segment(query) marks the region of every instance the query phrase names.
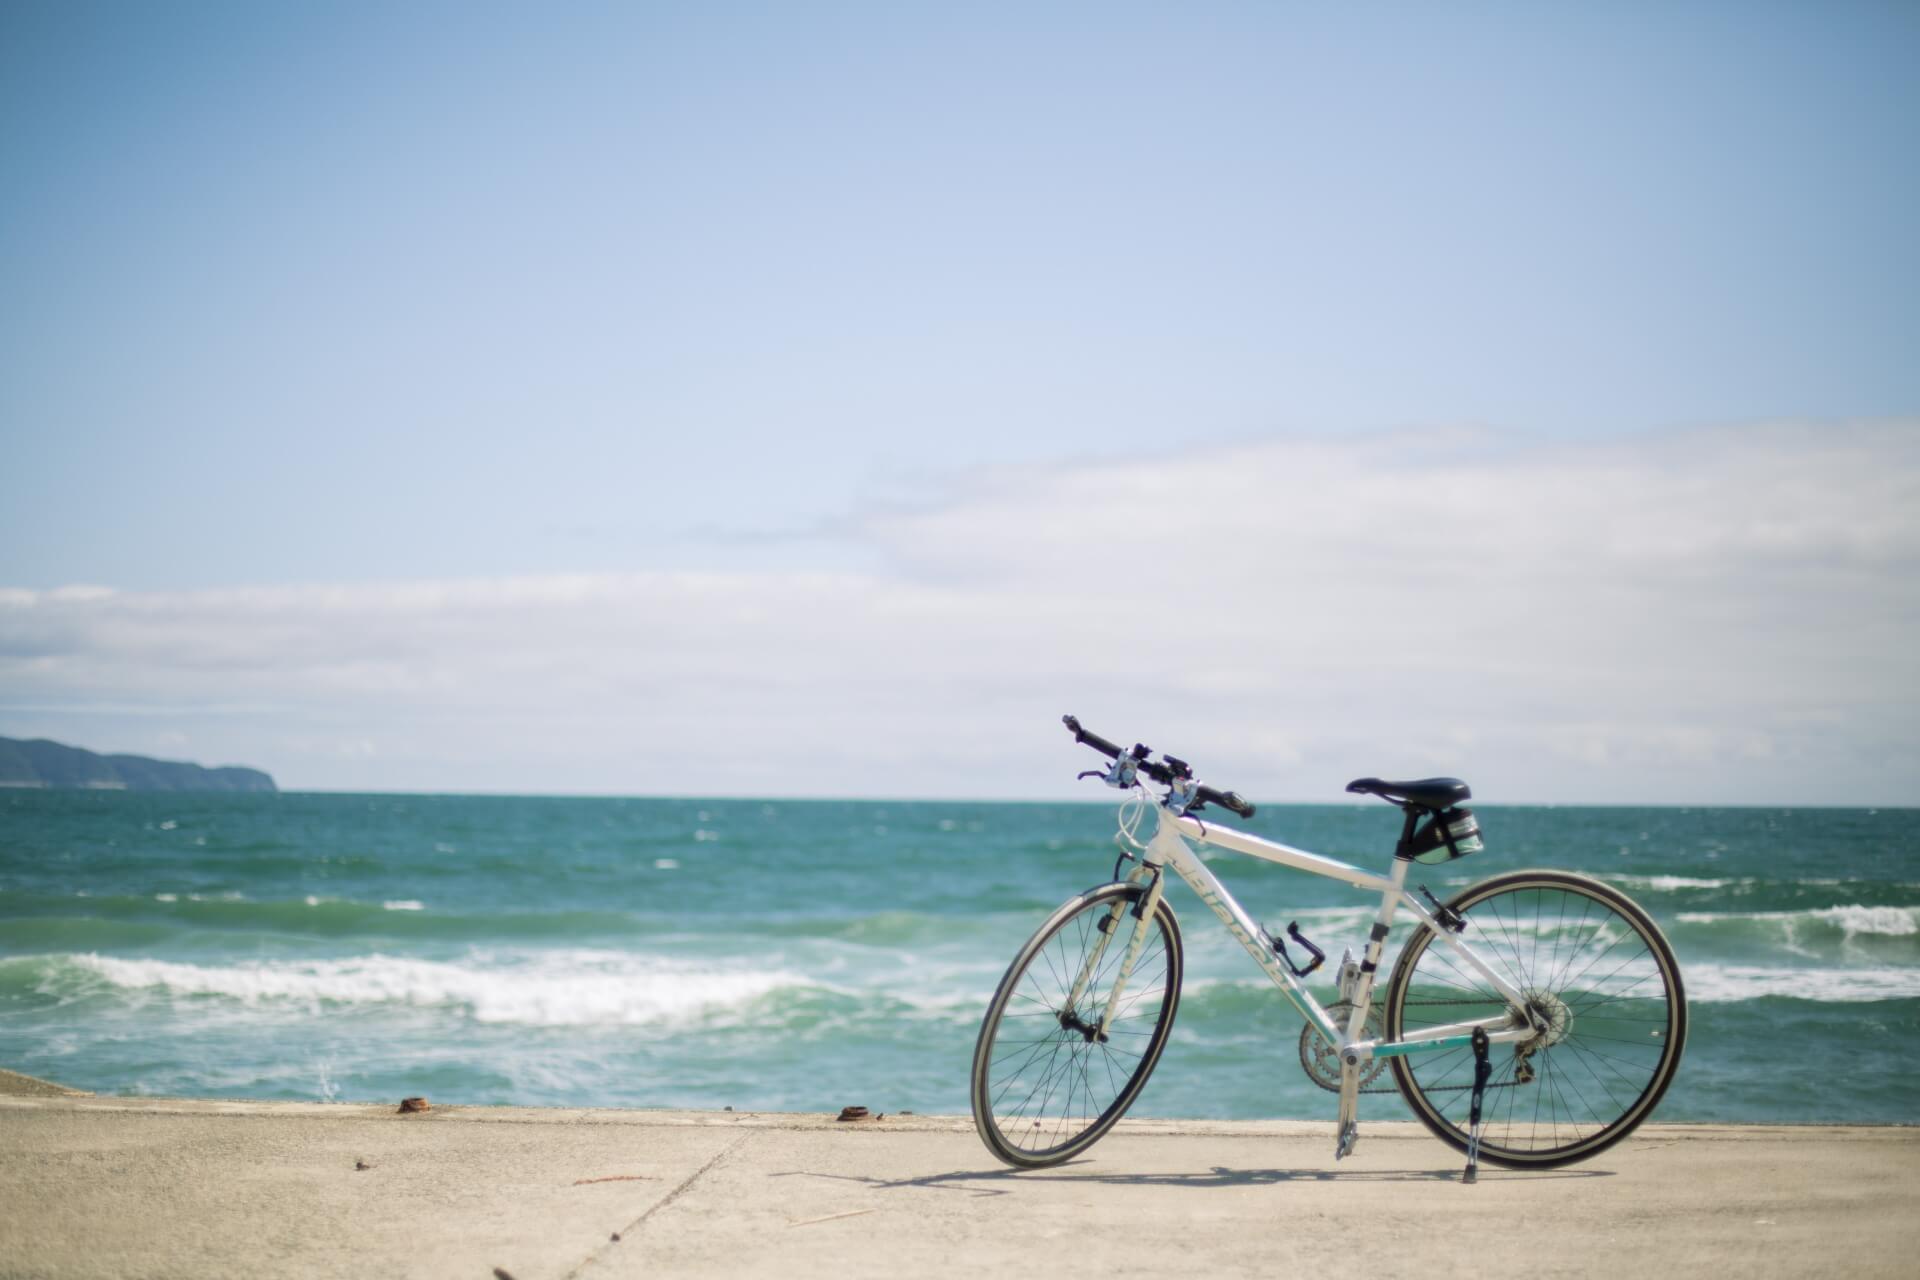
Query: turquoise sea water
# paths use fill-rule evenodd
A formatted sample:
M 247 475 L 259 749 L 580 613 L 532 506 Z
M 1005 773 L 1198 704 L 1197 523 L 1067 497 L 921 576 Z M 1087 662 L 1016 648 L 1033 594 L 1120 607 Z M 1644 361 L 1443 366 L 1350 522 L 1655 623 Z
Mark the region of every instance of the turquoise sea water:
M 0 794 L 0 1065 L 103 1092 L 287 1099 L 385 1099 L 421 1093 L 443 1102 L 763 1109 L 965 1112 L 970 1050 L 985 1003 L 1015 949 L 1059 900 L 1110 875 L 1115 807 L 1100 805 L 316 795 L 223 796 L 18 791 Z M 1480 807 L 1486 852 L 1414 875 L 1443 895 L 1483 876 L 1534 865 L 1582 870 L 1613 880 L 1655 913 L 1682 962 L 1693 1018 L 1688 1051 L 1659 1120 L 1920 1123 L 1920 811 Z M 1185 926 L 1189 972 L 1173 1040 L 1135 1115 L 1332 1118 L 1335 1103 L 1300 1071 L 1297 1017 L 1183 886 L 1169 892 Z M 1222 853 L 1213 868 L 1275 932 L 1291 919 L 1331 952 L 1363 942 L 1372 905 L 1347 887 Z M 1376 805 L 1266 808 L 1249 829 L 1374 869 L 1387 867 L 1399 815 Z M 1362 1117 L 1404 1118 L 1397 1097 L 1366 1098 Z

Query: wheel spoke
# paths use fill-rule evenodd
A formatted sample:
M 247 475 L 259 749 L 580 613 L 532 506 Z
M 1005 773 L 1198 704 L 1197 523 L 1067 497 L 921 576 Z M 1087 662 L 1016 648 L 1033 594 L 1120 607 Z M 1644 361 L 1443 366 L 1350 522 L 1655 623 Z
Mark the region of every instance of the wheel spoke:
M 1673 955 L 1656 927 L 1615 889 L 1583 877 L 1557 872 L 1519 872 L 1465 890 L 1451 905 L 1469 922 L 1468 943 L 1520 990 L 1544 1036 L 1499 1062 L 1489 1085 L 1508 1095 L 1493 1100 L 1481 1153 L 1491 1161 L 1527 1165 L 1555 1164 L 1594 1153 L 1622 1137 L 1650 1113 L 1669 1083 L 1684 1041 L 1685 1010 Z M 1422 1026 L 1464 1021 L 1505 1005 L 1423 928 L 1408 939 L 1388 990 L 1388 1036 L 1399 1039 Z M 1439 1136 L 1462 1150 L 1466 1147 L 1474 1058 L 1462 1049 L 1393 1058 L 1395 1078 L 1415 1114 Z M 1531 1065 L 1530 1081 L 1516 1074 L 1523 1059 Z
M 1137 888 L 1100 889 L 1061 910 L 1024 950 L 990 1007 L 975 1056 L 974 1107 L 982 1137 L 997 1155 L 1015 1165 L 1043 1165 L 1064 1160 L 1096 1139 L 1131 1105 L 1162 1050 L 1177 1005 L 1180 962 L 1177 926 L 1164 903 L 1149 920 L 1146 941 L 1116 1001 L 1115 989 L 1136 925 L 1123 908 L 1138 897 Z M 1065 1005 L 1083 972 L 1087 983 L 1073 1009 Z M 1113 917 L 1110 936 L 1096 925 Z M 1106 1034 L 1094 1031 L 1109 1012 Z

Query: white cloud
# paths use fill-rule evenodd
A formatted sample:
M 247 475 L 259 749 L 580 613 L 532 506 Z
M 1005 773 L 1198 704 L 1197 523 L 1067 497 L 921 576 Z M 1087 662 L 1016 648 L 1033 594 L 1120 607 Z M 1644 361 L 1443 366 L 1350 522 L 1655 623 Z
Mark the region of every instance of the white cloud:
M 1920 762 L 1920 423 L 1843 427 L 1774 426 L 1531 449 L 1472 434 L 1278 442 L 1145 458 L 980 474 L 938 507 L 863 513 L 848 525 L 887 568 L 871 573 L 643 573 L 160 593 L 0 591 L 0 732 L 34 731 L 119 750 L 133 732 L 191 732 L 196 748 L 274 768 L 288 785 L 658 792 L 1053 794 L 1074 760 L 1052 718 L 1071 709 L 1097 729 L 1190 753 L 1220 779 L 1258 795 L 1332 799 L 1354 773 L 1459 772 L 1488 800 L 1906 801 Z

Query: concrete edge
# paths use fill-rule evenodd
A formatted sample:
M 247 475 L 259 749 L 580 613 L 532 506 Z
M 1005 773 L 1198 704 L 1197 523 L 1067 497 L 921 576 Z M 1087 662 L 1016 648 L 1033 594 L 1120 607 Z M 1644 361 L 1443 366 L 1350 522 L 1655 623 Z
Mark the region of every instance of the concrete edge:
M 973 1132 L 972 1117 L 891 1113 L 846 1123 L 826 1113 L 752 1112 L 487 1106 L 439 1104 L 424 1112 L 400 1113 L 396 1104 L 199 1099 L 91 1095 L 50 1085 L 56 1094 L 0 1094 L 0 1111 L 55 1110 L 152 1115 L 343 1120 L 387 1119 L 408 1124 L 461 1123 L 760 1129 L 845 1132 L 849 1134 Z M 1802 1138 L 1868 1141 L 1920 1141 L 1920 1126 L 1671 1124 L 1649 1123 L 1638 1129 L 1629 1142 L 1744 1141 Z M 1334 1137 L 1331 1121 L 1128 1118 L 1118 1123 L 1115 1136 L 1182 1136 L 1227 1138 Z M 1413 1121 L 1362 1121 L 1362 1136 L 1371 1139 L 1430 1141 L 1428 1131 Z

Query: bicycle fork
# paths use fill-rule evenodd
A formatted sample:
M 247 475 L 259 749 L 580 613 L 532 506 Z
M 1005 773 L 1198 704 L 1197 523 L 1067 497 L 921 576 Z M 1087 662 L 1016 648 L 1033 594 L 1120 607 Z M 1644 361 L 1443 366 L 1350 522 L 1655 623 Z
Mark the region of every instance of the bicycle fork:
M 1076 978 L 1059 1019 L 1064 1028 L 1078 1032 L 1090 1042 L 1107 1042 L 1112 1023 L 1118 1012 L 1134 967 L 1145 945 L 1152 919 L 1162 897 L 1164 882 L 1161 866 L 1147 863 L 1135 870 L 1129 878 L 1134 884 L 1147 879 L 1146 891 L 1134 901 L 1131 913 L 1136 922 L 1127 943 L 1127 949 L 1114 975 L 1097 1022 L 1089 1023 L 1078 1014 L 1080 1003 L 1100 966 L 1106 950 L 1112 943 L 1128 907 L 1127 898 L 1116 901 L 1110 911 L 1096 925 L 1102 936 L 1088 956 Z

